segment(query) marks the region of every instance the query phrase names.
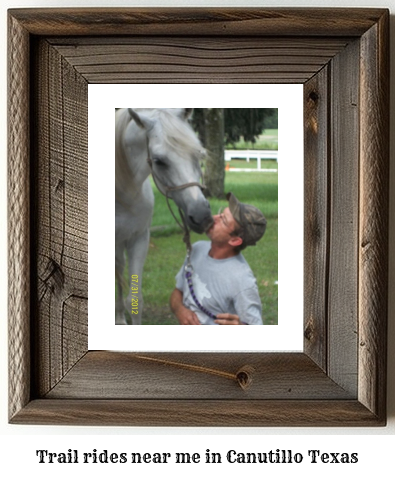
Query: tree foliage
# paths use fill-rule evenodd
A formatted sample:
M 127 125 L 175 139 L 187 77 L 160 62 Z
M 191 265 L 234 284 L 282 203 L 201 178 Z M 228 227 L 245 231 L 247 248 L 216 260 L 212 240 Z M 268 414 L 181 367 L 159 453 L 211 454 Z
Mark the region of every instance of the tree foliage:
M 205 164 L 204 180 L 207 187 L 205 191 L 205 196 L 221 198 L 224 197 L 224 146 L 227 144 L 235 144 L 242 138 L 247 142 L 255 142 L 257 138 L 265 128 L 278 128 L 278 109 L 267 108 L 245 109 L 220 109 L 210 108 L 202 109 L 196 108 L 192 118 L 192 124 L 207 152 Z
M 267 128 L 278 128 L 278 109 L 272 108 L 262 108 L 244 109 L 226 108 L 224 111 L 224 121 L 225 125 L 224 134 L 224 144 L 234 144 L 239 141 L 242 137 L 247 141 L 254 143 L 263 130 Z M 196 108 L 193 115 L 192 124 L 194 128 L 197 132 L 203 144 L 206 145 L 206 136 L 204 116 L 204 109 Z

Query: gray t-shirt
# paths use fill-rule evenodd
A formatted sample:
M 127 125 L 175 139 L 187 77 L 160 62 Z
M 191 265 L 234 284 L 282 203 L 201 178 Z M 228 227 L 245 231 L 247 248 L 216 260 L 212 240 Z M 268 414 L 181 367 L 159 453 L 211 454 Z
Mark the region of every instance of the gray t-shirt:
M 235 314 L 239 316 L 241 321 L 250 325 L 262 325 L 262 308 L 256 280 L 247 262 L 241 253 L 233 257 L 221 260 L 214 259 L 208 255 L 212 244 L 208 241 L 200 241 L 192 245 L 191 260 L 193 270 L 192 281 L 195 294 L 200 304 L 214 314 L 225 313 Z M 186 307 L 195 312 L 203 325 L 216 325 L 213 319 L 199 309 L 191 295 L 185 275 L 185 263 L 176 276 L 176 286 L 183 294 L 183 303 Z

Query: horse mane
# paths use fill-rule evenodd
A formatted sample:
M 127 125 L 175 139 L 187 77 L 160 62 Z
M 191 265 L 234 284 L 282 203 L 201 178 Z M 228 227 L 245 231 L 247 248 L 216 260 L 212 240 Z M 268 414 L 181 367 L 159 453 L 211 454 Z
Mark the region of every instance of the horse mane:
M 154 112 L 161 119 L 161 123 L 164 133 L 165 133 L 163 138 L 169 147 L 178 151 L 182 157 L 188 156 L 192 157 L 196 160 L 202 156 L 203 148 L 197 136 L 188 122 L 179 118 L 171 109 L 159 109 Z

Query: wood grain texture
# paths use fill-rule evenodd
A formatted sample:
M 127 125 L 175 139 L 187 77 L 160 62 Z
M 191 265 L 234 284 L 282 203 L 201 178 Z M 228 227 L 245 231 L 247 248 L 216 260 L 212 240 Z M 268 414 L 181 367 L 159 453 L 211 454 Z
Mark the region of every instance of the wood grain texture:
M 226 400 L 233 399 L 254 400 L 259 399 L 266 400 L 276 398 L 282 400 L 298 399 L 302 400 L 326 398 L 339 399 L 356 398 L 336 384 L 316 365 L 304 354 L 290 353 L 286 354 L 216 353 L 123 353 L 90 351 L 84 356 L 56 387 L 47 394 L 45 398 L 112 399 L 169 399 L 180 400 L 196 398 Z M 238 377 L 244 372 L 249 378 L 248 387 L 241 386 Z
M 385 416 L 386 364 L 386 352 L 387 348 L 386 337 L 387 298 L 388 278 L 388 232 L 389 224 L 388 209 L 389 195 L 389 61 L 389 14 L 382 16 L 379 22 L 361 38 L 361 111 L 369 113 L 361 117 L 360 147 L 361 151 L 360 170 L 360 189 L 361 193 L 360 210 L 361 215 L 359 237 L 359 400 L 369 409 L 380 417 Z
M 330 222 L 330 243 L 328 279 L 328 315 L 327 319 L 329 336 L 328 345 L 328 372 L 335 381 L 351 392 L 357 394 L 357 339 L 358 289 L 358 234 L 359 209 L 358 198 L 359 193 L 358 176 L 359 150 L 358 146 L 359 134 L 359 41 L 351 43 L 333 59 L 331 69 L 331 102 L 330 159 L 331 163 Z
M 298 426 L 379 426 L 385 424 L 385 368 L 388 218 L 388 11 L 380 9 L 199 9 L 26 9 L 10 11 L 9 84 L 10 275 L 10 423 L 109 425 Z M 303 354 L 127 354 L 87 351 L 87 83 L 106 82 L 304 82 L 305 90 L 306 165 L 312 169 L 306 173 L 306 253 L 314 256 L 306 258 L 305 329 L 305 349 Z M 231 72 L 223 58 L 235 63 L 237 71 Z
M 309 42 L 304 39 L 266 39 L 258 41 L 253 38 L 209 38 L 191 37 L 175 38 L 167 37 L 119 37 L 115 39 L 109 38 L 69 38 L 66 44 L 64 39 L 54 38 L 50 40 L 53 47 L 90 83 L 142 83 L 151 82 L 158 83 L 175 82 L 188 83 L 192 82 L 227 83 L 231 82 L 246 83 L 296 83 L 304 83 L 333 58 L 351 39 L 341 38 L 330 41 L 318 38 Z
M 49 9 L 13 9 L 9 12 L 27 29 L 34 35 L 64 35 L 68 36 L 79 35 L 161 35 L 180 36 L 187 35 L 206 36 L 210 35 L 221 36 L 254 36 L 258 37 L 275 36 L 327 36 L 332 37 L 349 35 L 359 36 L 373 26 L 384 10 L 380 9 L 320 8 L 265 8 L 154 8 L 76 8 Z
M 328 267 L 330 192 L 330 146 L 328 124 L 330 109 L 329 73 L 330 65 L 322 69 L 305 84 L 304 89 L 304 235 L 304 350 L 323 370 L 327 371 L 327 314 L 328 302 L 327 291 Z
M 33 131 L 37 141 L 35 150 L 36 178 L 37 184 L 34 196 L 36 218 L 34 231 L 36 236 L 34 255 L 37 269 L 37 289 L 35 293 L 36 325 L 35 329 L 37 348 L 34 352 L 36 376 L 35 385 L 37 394 L 41 395 L 53 387 L 87 350 L 88 247 L 88 183 L 87 110 L 87 83 L 45 40 L 37 43 L 34 67 L 37 95 L 33 110 Z
M 67 400 L 33 400 L 13 419 L 11 423 L 58 425 L 71 425 L 75 424 L 87 426 L 151 426 L 155 427 L 172 425 L 176 426 L 223 427 L 261 427 L 266 426 L 287 427 L 330 426 L 346 427 L 373 426 L 384 425 L 384 421 L 380 421 L 356 400 L 283 400 L 256 400 L 252 401 L 236 400 L 219 401 L 215 400 Z
M 28 403 L 30 396 L 30 329 L 29 325 L 30 315 L 30 225 L 27 219 L 30 213 L 30 170 L 29 166 L 30 142 L 28 114 L 29 94 L 29 76 L 27 67 L 29 60 L 29 37 L 26 31 L 11 17 L 8 24 L 8 53 L 9 57 L 8 70 L 8 132 L 9 136 L 8 151 L 8 233 L 9 241 L 8 264 L 8 298 L 9 314 L 8 318 L 9 338 L 8 354 L 9 358 L 9 416 L 11 417 Z

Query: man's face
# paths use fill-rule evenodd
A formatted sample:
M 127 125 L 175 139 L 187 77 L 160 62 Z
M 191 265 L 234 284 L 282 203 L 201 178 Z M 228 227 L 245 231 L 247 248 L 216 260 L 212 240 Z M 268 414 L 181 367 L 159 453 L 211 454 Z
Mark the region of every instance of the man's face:
M 224 244 L 228 243 L 231 238 L 231 234 L 238 226 L 238 225 L 230 211 L 228 206 L 222 212 L 218 214 L 213 216 L 214 222 L 212 227 L 207 231 L 207 235 L 213 243 L 220 244 Z

